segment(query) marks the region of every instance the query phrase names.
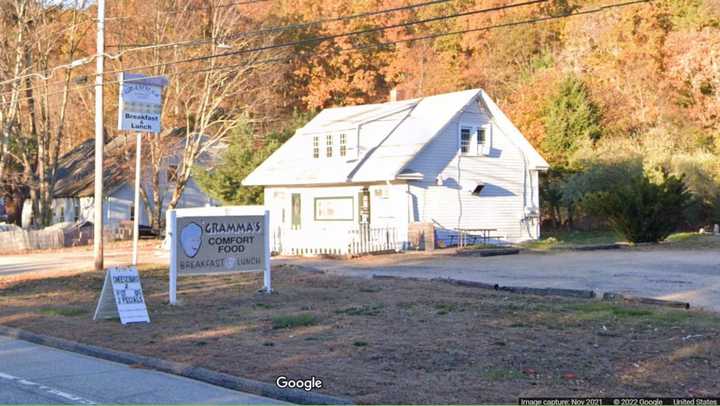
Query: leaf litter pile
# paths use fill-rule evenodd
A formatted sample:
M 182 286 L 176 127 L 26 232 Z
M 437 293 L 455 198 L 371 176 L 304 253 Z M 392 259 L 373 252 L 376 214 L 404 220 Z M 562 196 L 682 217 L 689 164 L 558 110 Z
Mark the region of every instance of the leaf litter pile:
M 177 307 L 167 305 L 167 270 L 157 269 L 140 270 L 152 324 L 123 326 L 117 320 L 91 321 L 103 280 L 102 274 L 90 273 L 38 280 L 0 279 L 0 324 L 104 347 L 188 363 L 247 378 L 273 383 L 278 376 L 309 379 L 313 376 L 323 380 L 323 393 L 351 398 L 358 403 L 516 403 L 518 397 L 566 396 L 710 396 L 720 393 L 720 317 L 710 313 L 582 300 L 521 295 L 414 280 L 377 280 L 343 277 L 299 270 L 292 267 L 276 267 L 272 283 L 278 294 L 266 295 L 257 292 L 262 281 L 259 273 L 180 278 Z

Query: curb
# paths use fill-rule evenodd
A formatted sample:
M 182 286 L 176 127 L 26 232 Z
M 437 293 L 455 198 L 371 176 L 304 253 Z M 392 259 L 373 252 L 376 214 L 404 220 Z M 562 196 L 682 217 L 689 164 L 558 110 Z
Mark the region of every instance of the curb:
M 271 384 L 218 372 L 207 369 L 186 364 L 123 352 L 33 333 L 23 330 L 0 325 L 0 335 L 54 348 L 119 363 L 129 365 L 137 365 L 147 368 L 200 381 L 222 387 L 278 400 L 301 404 L 327 405 L 344 404 L 353 404 L 352 400 L 343 398 L 292 389 L 281 389 Z
M 391 275 L 383 275 L 373 274 L 372 279 L 387 279 L 402 280 L 438 282 L 461 286 L 509 292 L 519 294 L 530 294 L 542 296 L 557 296 L 579 298 L 592 299 L 596 297 L 595 291 L 590 290 L 565 289 L 553 288 L 539 288 L 523 287 L 501 286 L 498 284 L 489 284 L 480 282 L 454 279 L 448 278 L 432 278 L 432 279 L 412 277 L 402 277 Z
M 627 303 L 635 303 L 651 305 L 670 307 L 677 308 L 690 309 L 690 303 L 686 302 L 676 301 L 671 301 L 651 298 L 627 296 L 618 293 L 610 292 L 606 292 L 603 296 L 602 300 L 609 301 L 623 301 Z
M 457 251 L 455 255 L 460 256 L 472 256 L 487 257 L 507 255 L 516 255 L 520 253 L 520 249 L 510 248 L 501 249 L 461 249 Z
M 613 244 L 607 244 L 578 246 L 572 247 L 567 248 L 567 250 L 574 251 L 590 251 L 607 250 L 620 249 L 628 246 L 625 244 L 621 244 L 615 243 Z
M 558 296 L 591 299 L 596 297 L 595 291 L 591 290 L 563 289 L 557 288 L 539 288 L 521 287 L 501 286 L 498 290 L 524 294 L 530 294 L 544 296 Z

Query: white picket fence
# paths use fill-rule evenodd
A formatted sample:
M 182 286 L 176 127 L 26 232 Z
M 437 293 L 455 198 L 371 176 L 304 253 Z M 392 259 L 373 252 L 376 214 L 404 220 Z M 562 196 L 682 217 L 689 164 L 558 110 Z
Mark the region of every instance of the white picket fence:
M 294 255 L 298 256 L 311 255 L 357 255 L 402 250 L 403 244 L 398 238 L 399 234 L 395 228 L 387 227 L 364 227 L 360 226 L 345 230 L 304 229 L 296 230 L 281 228 L 276 229 L 271 236 L 272 251 L 285 255 Z
M 348 246 L 348 254 L 353 255 L 359 255 L 369 253 L 400 251 L 402 248 L 402 243 L 399 241 L 397 229 L 389 227 L 382 228 L 362 227 L 349 231 L 350 239 Z

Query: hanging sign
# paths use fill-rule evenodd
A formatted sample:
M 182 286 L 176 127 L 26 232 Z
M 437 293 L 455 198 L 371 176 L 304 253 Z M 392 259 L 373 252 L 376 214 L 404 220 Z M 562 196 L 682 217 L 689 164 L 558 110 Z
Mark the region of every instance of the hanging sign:
M 147 76 L 140 74 L 120 73 L 120 79 L 118 129 L 125 131 L 159 133 L 161 129 L 162 94 L 163 88 L 168 82 L 165 77 L 153 76 Z
M 130 268 L 111 268 L 106 271 L 105 279 L 94 317 L 94 320 L 103 319 L 115 318 L 119 317 L 122 324 L 135 323 L 142 322 L 149 323 L 150 321 L 143 293 L 139 274 L 136 268 L 132 267 Z
M 170 303 L 175 304 L 176 284 L 177 276 L 235 272 L 264 271 L 264 290 L 270 293 L 270 258 L 268 226 L 269 222 L 269 213 L 261 206 L 245 206 L 243 207 L 210 207 L 183 209 L 168 211 L 168 225 L 170 240 Z

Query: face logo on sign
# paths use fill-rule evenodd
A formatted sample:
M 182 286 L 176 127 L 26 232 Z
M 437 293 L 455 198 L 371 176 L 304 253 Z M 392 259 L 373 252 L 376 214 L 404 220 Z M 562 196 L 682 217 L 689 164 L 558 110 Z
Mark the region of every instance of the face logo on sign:
M 237 261 L 235 257 L 226 257 L 223 263 L 226 269 L 230 270 L 234 269 L 237 263 Z
M 186 256 L 193 259 L 199 252 L 202 242 L 203 229 L 198 224 L 194 223 L 189 223 L 183 227 L 180 236 L 181 245 Z

